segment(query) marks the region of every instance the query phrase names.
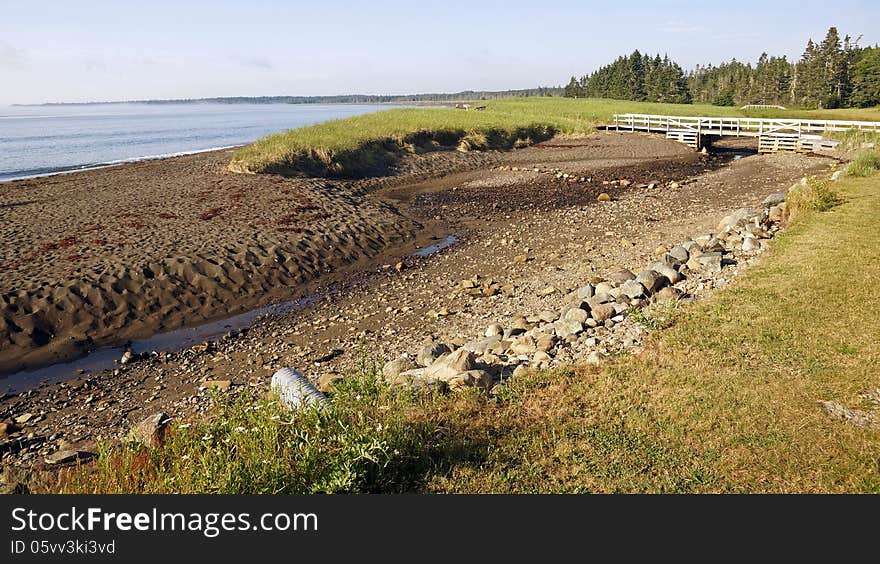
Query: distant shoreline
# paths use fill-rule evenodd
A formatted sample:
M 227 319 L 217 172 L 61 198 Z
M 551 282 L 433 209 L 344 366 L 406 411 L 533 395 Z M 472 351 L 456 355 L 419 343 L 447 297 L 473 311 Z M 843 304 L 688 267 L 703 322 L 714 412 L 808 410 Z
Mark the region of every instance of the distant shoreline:
M 464 91 L 453 93 L 438 93 L 395 95 L 364 95 L 360 94 L 317 96 L 266 96 L 244 97 L 218 97 L 187 99 L 157 99 L 117 101 L 67 102 L 50 102 L 27 104 L 11 104 L 10 107 L 34 107 L 79 106 L 136 104 L 151 105 L 184 104 L 216 103 L 221 104 L 335 104 L 430 104 L 489 99 L 535 96 L 560 96 L 563 89 L 556 87 L 500 91 Z

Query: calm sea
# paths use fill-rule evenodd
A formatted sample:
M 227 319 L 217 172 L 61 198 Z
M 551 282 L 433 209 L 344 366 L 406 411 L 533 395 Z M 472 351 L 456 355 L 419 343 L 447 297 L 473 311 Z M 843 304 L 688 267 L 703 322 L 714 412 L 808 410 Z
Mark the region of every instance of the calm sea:
M 197 152 L 249 143 L 268 134 L 319 122 L 387 109 L 387 106 L 362 105 L 206 104 L 154 105 L 134 104 L 78 106 L 0 107 L 0 181 L 84 169 L 136 160 Z

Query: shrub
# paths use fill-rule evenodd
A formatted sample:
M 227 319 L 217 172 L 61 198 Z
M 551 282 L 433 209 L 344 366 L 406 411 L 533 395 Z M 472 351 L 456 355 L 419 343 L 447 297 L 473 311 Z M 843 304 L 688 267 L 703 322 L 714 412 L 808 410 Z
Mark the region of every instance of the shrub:
M 880 169 L 880 152 L 874 150 L 870 151 L 864 151 L 858 154 L 850 163 L 847 168 L 847 174 L 852 176 L 861 177 L 866 177 L 871 175 Z

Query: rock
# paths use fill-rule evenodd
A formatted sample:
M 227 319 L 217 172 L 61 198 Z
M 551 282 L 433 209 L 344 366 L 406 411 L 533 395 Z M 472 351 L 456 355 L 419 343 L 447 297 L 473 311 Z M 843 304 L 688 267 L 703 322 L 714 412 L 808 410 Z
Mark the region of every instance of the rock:
M 230 388 L 232 384 L 230 380 L 210 380 L 205 382 L 204 382 L 203 386 L 208 389 L 211 390 L 226 391 Z
M 608 282 L 602 282 L 597 284 L 595 288 L 595 292 L 594 297 L 601 294 L 610 294 L 614 287 L 614 285 Z
M 503 335 L 505 329 L 499 324 L 495 323 L 488 326 L 485 331 L 484 334 L 485 337 L 494 337 Z
M 522 377 L 530 371 L 525 365 L 517 365 L 512 372 L 511 377 L 515 378 Z
M 591 318 L 600 323 L 606 320 L 611 318 L 615 313 L 614 307 L 606 302 L 601 304 L 596 304 L 595 307 L 591 306 Z
M 679 264 L 683 264 L 687 262 L 689 258 L 689 252 L 683 246 L 679 245 L 672 248 L 669 252 L 669 256 L 675 259 Z
M 22 425 L 26 424 L 33 419 L 34 419 L 34 415 L 31 413 L 25 413 L 14 418 L 14 422 L 18 425 Z
M 512 319 L 509 326 L 513 329 L 526 331 L 530 328 L 530 324 L 529 324 L 524 316 L 517 316 Z
M 551 350 L 555 347 L 556 343 L 555 339 L 550 336 L 544 336 L 537 340 L 536 348 L 539 352 L 543 352 L 545 353 Z
M 416 364 L 412 359 L 407 356 L 402 356 L 384 364 L 382 371 L 383 378 L 389 383 L 397 379 L 399 375 L 403 372 L 417 368 Z
M 611 196 L 607 193 L 602 192 L 597 198 L 597 202 L 609 202 L 612 200 Z
M 633 299 L 639 298 L 645 295 L 645 287 L 640 283 L 634 280 L 627 280 L 621 287 L 623 294 Z
M 720 272 L 722 269 L 722 263 L 723 257 L 721 252 L 712 252 L 706 253 L 693 257 L 688 263 L 689 267 L 694 262 L 697 269 L 701 269 L 710 272 Z
M 526 263 L 529 259 L 528 255 L 526 254 L 521 254 L 514 257 L 513 260 L 514 263 L 522 264 Z
M 775 223 L 779 223 L 785 220 L 787 216 L 787 203 L 783 203 L 772 207 L 768 210 L 768 221 Z
M 640 283 L 648 293 L 654 293 L 665 285 L 668 281 L 664 276 L 653 270 L 644 270 L 638 276 L 635 281 Z
M 630 271 L 626 269 L 620 269 L 609 274 L 608 279 L 616 285 L 622 284 L 628 280 L 632 280 L 636 278 L 635 274 Z
M 0 424 L 0 437 L 6 436 L 19 430 L 15 423 L 11 421 L 6 421 L 1 423 Z
M 323 373 L 318 380 L 318 390 L 325 394 L 332 393 L 334 386 L 339 382 L 343 380 L 343 376 L 336 373 Z
M 717 227 L 717 231 L 722 231 L 729 226 L 732 227 L 736 227 L 740 221 L 743 221 L 755 214 L 751 209 L 745 208 L 741 208 L 726 216 L 720 221 Z
M 535 340 L 529 336 L 525 335 L 514 340 L 510 349 L 514 354 L 532 354 L 537 351 Z
M 546 297 L 556 293 L 557 291 L 556 287 L 549 286 L 539 291 L 535 294 L 539 297 Z
M 763 200 L 762 204 L 766 207 L 771 207 L 779 204 L 785 201 L 785 192 L 777 192 L 769 195 Z
M 578 335 L 583 331 L 583 327 L 582 323 L 572 319 L 563 319 L 556 322 L 554 325 L 557 336 L 562 339 L 567 339 L 570 337 Z
M 459 374 L 476 368 L 476 360 L 472 352 L 462 348 L 441 357 L 425 369 L 424 374 L 425 378 L 447 381 Z
M 471 352 L 477 355 L 484 355 L 488 350 L 501 341 L 501 336 L 495 336 L 493 337 L 488 337 L 478 341 L 471 341 L 464 344 L 462 348 Z
M 755 237 L 747 237 L 743 240 L 742 247 L 743 252 L 753 252 L 760 249 L 760 245 Z
M 552 358 L 547 352 L 539 351 L 534 354 L 531 361 L 533 365 L 538 365 L 544 362 L 548 362 L 552 360 Z
M 131 363 L 135 361 L 137 357 L 131 350 L 126 350 L 123 354 L 120 360 L 120 365 L 126 365 Z
M 588 365 L 597 366 L 601 365 L 603 359 L 600 353 L 596 351 L 592 351 L 587 357 L 585 361 Z
M 62 449 L 44 458 L 45 462 L 52 465 L 86 461 L 94 457 L 95 453 L 87 451 L 72 449 Z
M 168 424 L 172 419 L 162 411 L 144 419 L 132 428 L 130 435 L 130 440 L 137 442 L 145 446 L 151 447 L 160 445 L 164 440 Z
M 585 310 L 579 307 L 577 308 L 573 308 L 568 310 L 565 315 L 564 318 L 569 320 L 573 320 L 584 324 L 589 317 L 589 313 Z
M 721 252 L 725 250 L 724 246 L 723 241 L 715 237 L 711 237 L 706 243 L 702 245 L 702 249 L 703 253 Z
M 669 252 L 669 250 L 666 246 L 662 245 L 659 245 L 654 251 L 654 255 L 657 256 L 662 256 L 667 253 Z
M 842 176 L 844 172 L 843 170 L 838 170 L 834 172 L 830 175 L 830 180 L 834 182 L 838 181 Z
M 577 289 L 577 297 L 581 299 L 587 299 L 593 297 L 595 290 L 594 286 L 591 283 Z
M 426 367 L 431 365 L 442 355 L 450 353 L 451 349 L 446 345 L 442 343 L 433 343 L 428 345 L 427 345 L 420 350 L 416 358 L 416 362 L 421 366 Z
M 472 387 L 476 386 L 488 391 L 492 386 L 493 382 L 491 374 L 483 370 L 475 369 L 461 372 L 447 379 L 446 383 L 451 391 L 467 387 Z
M 537 314 L 540 320 L 547 323 L 551 323 L 559 319 L 559 315 L 557 312 L 550 310 L 545 310 Z
M 591 310 L 597 306 L 601 304 L 605 304 L 610 303 L 615 301 L 614 297 L 607 293 L 600 293 L 589 299 L 587 302 Z
M 654 299 L 659 302 L 673 301 L 681 299 L 683 294 L 681 290 L 672 286 L 667 286 L 655 294 Z
M 674 284 L 679 282 L 682 278 L 679 272 L 674 268 L 661 262 L 657 262 L 648 266 L 648 270 L 652 270 L 665 278 L 669 284 Z
M 631 185 L 632 183 L 633 182 L 627 179 L 622 179 L 619 181 L 619 185 L 623 187 L 627 187 Z

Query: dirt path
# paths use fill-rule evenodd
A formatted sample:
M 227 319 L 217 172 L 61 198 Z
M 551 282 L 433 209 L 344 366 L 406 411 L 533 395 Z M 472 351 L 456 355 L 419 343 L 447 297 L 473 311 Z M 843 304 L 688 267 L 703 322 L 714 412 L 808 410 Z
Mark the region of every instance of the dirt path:
M 405 352 L 413 353 L 434 337 L 457 345 L 480 335 L 489 322 L 561 307 L 564 293 L 614 268 L 643 265 L 656 248 L 711 229 L 728 210 L 758 204 L 768 193 L 786 188 L 803 175 L 828 168 L 829 159 L 796 155 L 748 156 L 731 161 L 732 154 L 749 154 L 746 149 L 734 146 L 721 151 L 721 157 L 700 157 L 681 145 L 648 135 L 600 134 L 584 140 L 553 143 L 505 154 L 480 155 L 478 163 L 440 164 L 444 155 L 426 155 L 416 167 L 392 179 L 374 179 L 358 183 L 365 207 L 400 211 L 410 225 L 425 225 L 423 240 L 453 231 L 462 241 L 433 258 L 404 260 L 399 270 L 375 258 L 370 269 L 304 310 L 260 322 L 248 331 L 171 355 L 159 354 L 148 360 L 4 399 L 0 405 L 0 420 L 31 415 L 0 448 L 6 464 L 31 463 L 58 449 L 78 445 L 87 449 L 97 437 L 119 438 L 132 424 L 160 410 L 180 419 L 207 409 L 211 400 L 208 388 L 230 386 L 225 393 L 264 392 L 273 371 L 282 366 L 295 366 L 314 380 L 326 382 L 368 361 L 376 361 Z M 461 281 L 477 277 L 487 292 L 465 291 Z M 598 192 L 612 193 L 616 201 L 596 203 Z M 328 280 L 323 289 L 340 287 Z

